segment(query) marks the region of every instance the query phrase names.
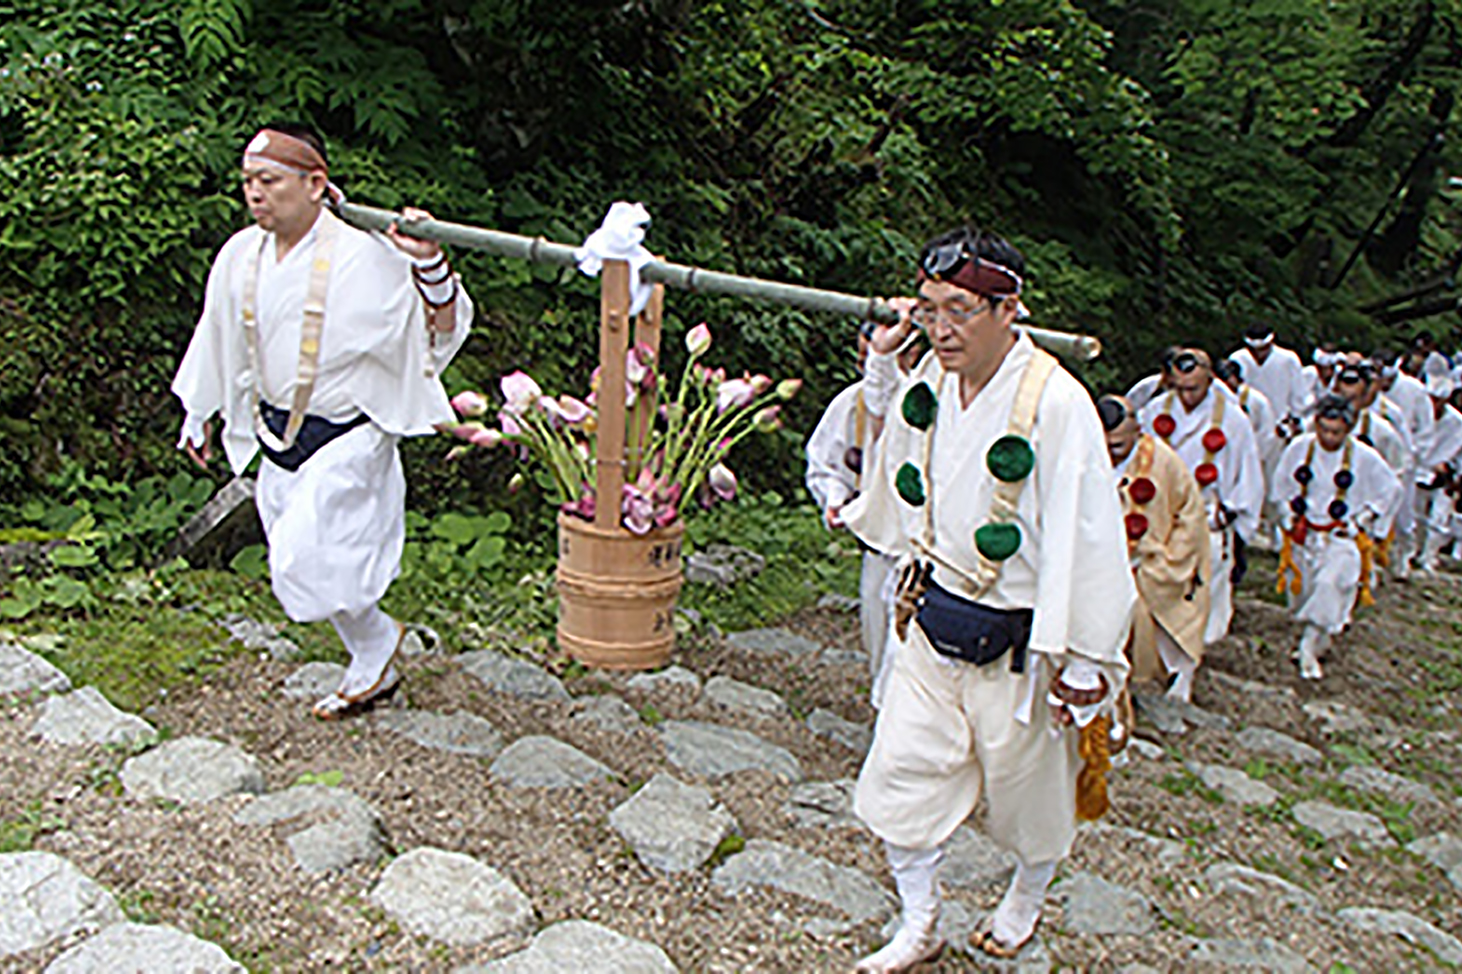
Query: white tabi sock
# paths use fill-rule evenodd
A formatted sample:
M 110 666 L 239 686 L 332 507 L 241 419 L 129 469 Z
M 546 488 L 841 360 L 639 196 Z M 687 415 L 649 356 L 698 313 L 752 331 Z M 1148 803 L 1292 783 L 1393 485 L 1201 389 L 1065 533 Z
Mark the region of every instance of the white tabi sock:
M 917 849 L 885 843 L 887 857 L 899 892 L 902 910 L 900 926 L 892 940 L 881 949 L 859 961 L 853 970 L 867 974 L 888 974 L 903 971 L 938 954 L 945 944 L 937 932 L 941 903 L 937 880 L 937 869 L 943 857 L 942 847 Z
M 355 613 L 340 612 L 331 616 L 330 620 L 351 655 L 351 661 L 338 694 L 343 697 L 353 697 L 371 690 L 383 677 L 398 646 L 401 631 L 396 621 L 382 611 L 377 604 Z
M 1323 671 L 1319 661 L 1329 644 L 1330 636 L 1317 626 L 1306 624 L 1299 647 L 1299 660 L 1302 679 L 1322 679 Z
M 1019 862 L 1011 884 L 993 916 L 991 930 L 996 940 L 1005 947 L 1017 947 L 1030 939 L 1043 908 L 1047 889 L 1055 874 L 1059 861 L 1054 859 L 1034 864 Z
M 1198 663 L 1185 653 L 1165 632 L 1159 631 L 1156 642 L 1160 660 L 1166 669 L 1174 674 L 1174 680 L 1167 692 L 1168 697 L 1186 702 L 1190 701 Z

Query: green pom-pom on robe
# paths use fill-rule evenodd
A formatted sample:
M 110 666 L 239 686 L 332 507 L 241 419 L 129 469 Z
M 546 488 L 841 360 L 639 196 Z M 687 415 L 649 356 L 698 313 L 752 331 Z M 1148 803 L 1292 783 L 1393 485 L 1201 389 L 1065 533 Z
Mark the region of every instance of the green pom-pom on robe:
M 992 475 L 1003 482 L 1015 482 L 1023 480 L 1030 475 L 1034 467 L 1035 455 L 1030 443 L 1024 437 L 1008 434 L 996 440 L 987 451 L 986 460 L 987 467 Z
M 1019 527 L 1012 523 L 989 523 L 977 529 L 974 536 L 977 550 L 986 558 L 998 562 L 1006 560 L 1018 551 L 1022 542 L 1022 536 Z
M 902 401 L 901 412 L 904 419 L 910 426 L 920 430 L 928 430 L 933 424 L 936 415 L 938 402 L 934 393 L 926 382 L 920 382 L 907 391 Z
M 900 497 L 907 503 L 913 506 L 922 506 L 926 501 L 926 496 L 921 474 L 917 468 L 911 463 L 904 463 L 897 472 L 895 478 L 895 487 Z

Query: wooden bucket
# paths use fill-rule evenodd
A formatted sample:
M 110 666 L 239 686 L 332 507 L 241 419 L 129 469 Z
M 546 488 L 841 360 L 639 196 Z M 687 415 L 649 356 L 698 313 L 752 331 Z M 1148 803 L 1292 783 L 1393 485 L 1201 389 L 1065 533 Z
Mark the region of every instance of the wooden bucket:
M 556 577 L 559 600 L 557 635 L 560 648 L 584 664 L 607 669 L 644 670 L 667 664 L 674 645 L 674 608 L 682 583 L 681 543 L 684 528 L 681 522 L 639 537 L 621 528 L 606 531 L 585 520 L 559 513 L 559 553 Z

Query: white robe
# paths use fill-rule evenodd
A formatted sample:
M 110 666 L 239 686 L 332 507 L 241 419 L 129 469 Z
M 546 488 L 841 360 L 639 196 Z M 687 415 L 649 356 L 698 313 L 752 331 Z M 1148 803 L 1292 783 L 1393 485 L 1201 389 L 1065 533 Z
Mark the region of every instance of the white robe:
M 1258 447 L 1248 416 L 1232 400 L 1226 404 L 1220 425 L 1227 442 L 1212 458 L 1220 476 L 1213 483 L 1201 488 L 1208 509 L 1211 549 L 1209 588 L 1213 599 L 1204 643 L 1212 644 L 1227 635 L 1233 612 L 1231 574 L 1234 558 L 1232 531 L 1246 539 L 1252 539 L 1257 531 L 1265 493 L 1265 480 Z M 1139 416 L 1144 430 L 1157 436 L 1152 424 L 1164 412 L 1172 416 L 1177 427 L 1167 441 L 1191 470 L 1195 471 L 1205 460 L 1204 436 L 1212 427 L 1213 408 L 1221 383 L 1214 382 L 1202 401 L 1192 411 L 1186 410 L 1176 396 L 1158 396 Z M 1232 525 L 1219 527 L 1218 511 L 1221 505 L 1233 514 Z
M 1308 531 L 1304 545 L 1293 546 L 1294 559 L 1301 572 L 1302 589 L 1291 605 L 1296 619 L 1334 636 L 1348 624 L 1360 580 L 1361 558 L 1356 539 L 1358 530 L 1364 530 L 1373 538 L 1383 537 L 1400 491 L 1399 480 L 1379 452 L 1354 438 L 1350 472 L 1355 480 L 1346 492 L 1345 502 L 1349 509 L 1338 532 Z M 1333 479 L 1342 466 L 1345 447 L 1330 453 L 1317 446 L 1310 461 L 1313 475 L 1306 493 L 1307 517 L 1314 524 L 1330 524 L 1329 506 L 1338 493 Z M 1297 437 L 1283 453 L 1270 498 L 1281 511 L 1287 528 L 1296 521 L 1290 502 L 1302 491 L 1293 473 L 1304 463 L 1316 434 L 1310 432 Z
M 316 382 L 307 411 L 335 422 L 363 413 L 372 421 L 332 441 L 292 474 L 266 460 L 260 470 L 256 499 L 269 542 L 272 584 L 286 612 L 297 621 L 319 620 L 339 612 L 356 612 L 377 602 L 397 573 L 404 536 L 404 483 L 395 441 L 399 436 L 432 433 L 434 424 L 455 419 L 438 375 L 465 340 L 474 312 L 469 297 L 459 289 L 456 305 L 456 329 L 431 346 L 423 302 L 412 281 L 409 258 L 383 237 L 340 224 L 332 256 Z M 251 370 L 241 315 L 248 264 L 260 254 L 257 302 L 262 399 L 284 409 L 290 408 L 296 383 L 303 314 L 321 221 L 339 221 L 324 210 L 314 226 L 280 261 L 273 236 L 255 225 L 239 232 L 224 245 L 210 271 L 203 312 L 172 386 L 193 426 L 221 412 L 225 452 L 235 473 L 242 473 L 258 450 L 251 404 Z
M 858 381 L 846 388 L 835 397 L 819 421 L 807 443 L 805 484 L 824 516 L 830 508 L 843 507 L 858 491 L 859 477 L 846 463 L 848 448 L 859 445 L 863 448 L 863 469 L 871 470 L 876 460 L 876 443 L 871 439 L 872 415 L 865 422 L 864 443 L 858 445 L 856 414 L 864 383 Z M 889 580 L 895 560 L 875 550 L 866 550 L 863 555 L 860 578 L 859 605 L 861 635 L 870 670 L 870 698 L 875 708 L 880 708 L 891 667 L 891 657 L 887 652 Z
M 1380 415 L 1373 407 L 1362 414 L 1353 432 L 1357 439 L 1367 443 L 1379 453 L 1398 480 L 1399 486 L 1414 481 L 1412 469 L 1413 458 L 1408 441 L 1394 426 Z M 1392 505 L 1375 529 L 1377 540 L 1383 540 L 1402 517 L 1402 503 L 1408 498 L 1404 489 L 1398 489 L 1392 500 Z
M 1433 480 L 1435 467 L 1445 464 L 1457 468 L 1462 458 L 1462 414 L 1448 404 L 1435 420 L 1426 456 L 1422 464 L 1416 470 L 1414 478 L 1417 485 L 1414 510 L 1419 526 L 1425 528 L 1421 549 L 1420 564 L 1428 568 L 1434 568 L 1441 549 L 1456 532 L 1459 521 L 1452 497 L 1442 490 L 1423 489 Z
M 1133 385 L 1127 392 L 1125 397 L 1133 409 L 1139 412 L 1158 394 L 1163 375 L 1159 373 L 1146 376 Z
M 1231 353 L 1230 358 L 1241 365 L 1244 382 L 1253 386 L 1265 395 L 1279 420 L 1302 417 L 1307 409 L 1310 388 L 1302 372 L 1302 365 L 1297 354 L 1289 349 L 1275 346 L 1261 365 L 1247 347 L 1242 347 Z
M 1236 393 L 1240 406 L 1249 418 L 1264 470 L 1268 472 L 1283 449 L 1284 442 L 1277 433 L 1278 420 L 1268 399 L 1260 390 L 1244 382 Z
M 1044 702 L 1047 685 L 1063 664 L 1100 668 L 1114 695 L 1124 683 L 1127 667 L 1123 649 L 1137 595 L 1127 559 L 1120 504 L 1110 478 L 1104 435 L 1091 399 L 1074 378 L 1058 367 L 1043 390 L 1031 439 L 1037 459 L 1015 510 L 1023 541 L 980 602 L 995 608 L 1034 608 L 1027 672 L 1011 674 L 1007 657 L 980 668 L 935 653 L 915 620 L 897 651 L 871 751 L 859 777 L 854 808 L 877 836 L 897 845 L 928 849 L 944 841 L 988 792 L 991 837 L 1031 863 L 1064 855 L 1074 836 L 1075 732 L 1053 732 Z M 958 377 L 945 376 L 933 352 L 903 381 L 891 404 L 875 468 L 865 482 L 863 494 L 843 511 L 846 522 L 866 543 L 906 561 L 915 555 L 909 539 L 924 536 L 925 507 L 908 504 L 897 493 L 893 479 L 904 462 L 923 468 L 924 436 L 901 417 L 903 394 L 914 384 L 926 380 L 939 398 L 927 494 L 940 553 L 970 571 L 977 565 L 972 533 L 986 522 L 996 482 L 984 467 L 988 447 L 1007 432 L 1012 402 L 1034 348 L 1023 334 L 988 384 L 966 408 L 959 403 Z M 935 568 L 935 581 L 958 594 L 962 588 L 944 569 Z

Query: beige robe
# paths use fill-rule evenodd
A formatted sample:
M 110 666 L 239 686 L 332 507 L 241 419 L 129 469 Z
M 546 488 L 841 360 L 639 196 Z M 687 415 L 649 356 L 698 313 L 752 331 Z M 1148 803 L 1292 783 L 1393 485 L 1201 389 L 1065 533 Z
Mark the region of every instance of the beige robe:
M 1164 441 L 1143 433 L 1118 484 L 1124 516 L 1139 512 L 1148 519 L 1148 530 L 1136 542 L 1128 541 L 1140 601 L 1128 647 L 1134 681 L 1160 680 L 1167 675 L 1157 652 L 1157 627 L 1161 627 L 1194 662 L 1201 662 L 1211 598 L 1206 579 L 1211 566 L 1205 504 L 1200 489 L 1186 465 Z M 1147 504 L 1138 504 L 1129 493 L 1132 483 L 1144 476 L 1156 486 L 1155 496 Z

